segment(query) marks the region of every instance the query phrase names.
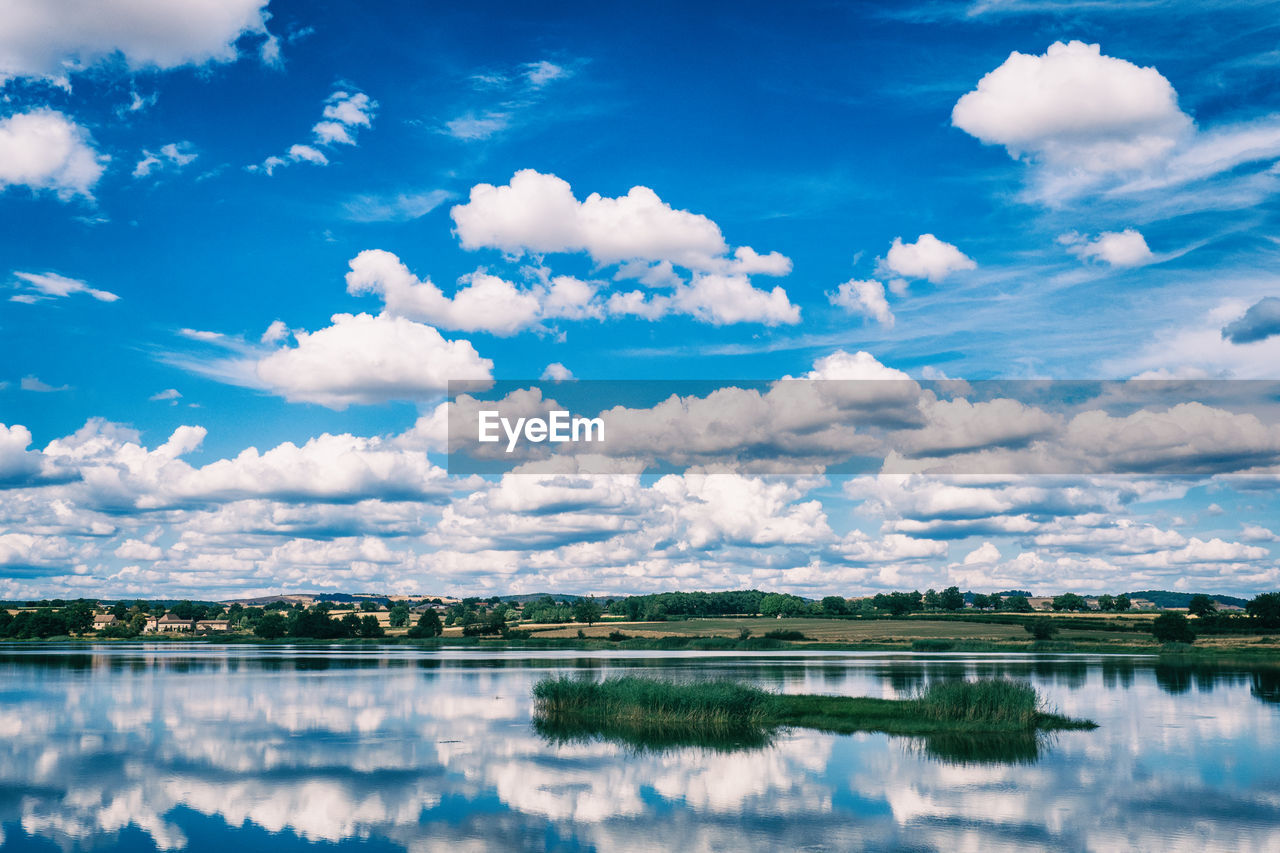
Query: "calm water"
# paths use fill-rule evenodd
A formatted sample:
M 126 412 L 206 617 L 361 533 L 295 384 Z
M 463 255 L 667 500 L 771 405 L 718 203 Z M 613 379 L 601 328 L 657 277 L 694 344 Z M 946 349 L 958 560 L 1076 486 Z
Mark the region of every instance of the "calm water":
M 943 850 L 1280 850 L 1280 679 L 1273 673 L 1231 667 L 1192 669 L 1159 668 L 1151 658 L 1039 657 L 853 654 L 577 653 L 121 646 L 106 648 L 33 647 L 0 651 L 0 847 L 6 850 L 412 850 Z M 801 731 L 783 734 L 769 747 L 737 752 L 685 749 L 653 753 L 605 742 L 549 744 L 530 727 L 530 685 L 545 673 L 565 670 L 600 673 L 637 670 L 678 679 L 738 678 L 783 691 L 898 697 L 936 679 L 1002 675 L 1031 680 L 1059 711 L 1099 721 L 1096 732 L 1065 732 L 1007 755 L 878 735 L 834 736 Z

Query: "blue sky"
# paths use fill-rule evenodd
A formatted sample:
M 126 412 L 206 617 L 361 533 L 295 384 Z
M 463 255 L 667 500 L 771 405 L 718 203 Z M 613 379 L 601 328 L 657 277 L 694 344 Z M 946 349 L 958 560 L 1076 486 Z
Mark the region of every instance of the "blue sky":
M 0 597 L 82 592 L 204 594 L 310 589 L 479 592 L 540 589 L 605 592 L 746 585 L 851 595 L 898 587 L 1110 591 L 1151 586 L 1254 592 L 1276 587 L 1275 427 L 1226 429 L 1270 463 L 1189 481 L 1130 477 L 991 484 L 931 477 L 584 477 L 568 505 L 533 475 L 476 481 L 444 475 L 434 412 L 447 378 L 538 379 L 551 364 L 580 379 L 872 378 L 890 369 L 917 378 L 1273 378 L 1280 353 L 1275 196 L 1280 184 L 1280 61 L 1274 3 L 691 4 L 422 7 L 411 4 L 105 4 L 101 19 L 67 15 L 58 3 L 9 0 L 10 32 L 0 35 L 0 331 Z

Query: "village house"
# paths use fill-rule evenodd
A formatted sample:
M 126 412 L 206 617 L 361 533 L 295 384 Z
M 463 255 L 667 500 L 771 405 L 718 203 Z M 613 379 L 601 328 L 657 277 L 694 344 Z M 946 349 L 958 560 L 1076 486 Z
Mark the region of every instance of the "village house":
M 113 614 L 107 613 L 105 614 L 96 614 L 93 618 L 93 630 L 99 630 L 109 626 L 118 624 L 119 620 Z
M 195 620 L 187 619 L 182 619 L 172 614 L 166 614 L 158 618 L 154 617 L 147 620 L 145 633 L 159 633 L 193 631 L 195 627 Z

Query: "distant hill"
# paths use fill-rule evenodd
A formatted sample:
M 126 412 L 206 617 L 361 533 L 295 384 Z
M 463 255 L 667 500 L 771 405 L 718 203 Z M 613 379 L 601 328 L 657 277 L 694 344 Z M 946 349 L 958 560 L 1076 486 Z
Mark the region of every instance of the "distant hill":
M 1160 590 L 1146 590 L 1126 593 L 1130 598 L 1142 598 L 1150 601 L 1159 608 L 1186 608 L 1194 595 L 1202 593 L 1189 593 Z M 1225 595 L 1203 593 L 1208 595 L 1220 604 L 1243 607 L 1247 604 L 1248 599 L 1241 598 Z

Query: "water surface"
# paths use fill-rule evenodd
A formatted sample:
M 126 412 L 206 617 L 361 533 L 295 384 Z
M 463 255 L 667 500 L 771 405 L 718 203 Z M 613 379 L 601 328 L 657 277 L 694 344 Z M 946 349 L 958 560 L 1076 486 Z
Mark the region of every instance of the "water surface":
M 823 850 L 1280 850 L 1280 678 L 1272 668 L 1161 666 L 1153 658 L 849 653 L 553 652 L 113 644 L 109 646 L 29 646 L 0 648 L 0 846 L 7 850 L 93 851 L 406 850 L 720 851 Z M 693 748 L 649 751 L 603 741 L 548 743 L 531 726 L 530 687 L 539 677 L 568 669 L 598 677 L 623 671 L 679 679 L 736 678 L 775 690 L 900 698 L 937 679 L 1002 676 L 1030 680 L 1059 712 L 1098 721 L 1096 731 L 1060 732 L 1013 751 L 938 745 L 878 734 L 838 735 L 789 730 L 764 748 L 730 751 Z

